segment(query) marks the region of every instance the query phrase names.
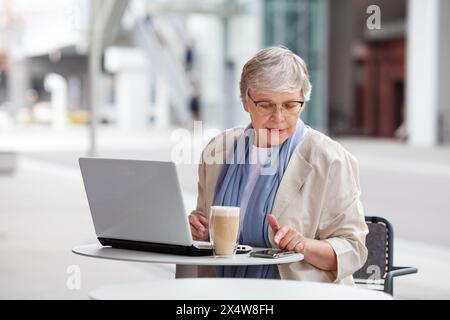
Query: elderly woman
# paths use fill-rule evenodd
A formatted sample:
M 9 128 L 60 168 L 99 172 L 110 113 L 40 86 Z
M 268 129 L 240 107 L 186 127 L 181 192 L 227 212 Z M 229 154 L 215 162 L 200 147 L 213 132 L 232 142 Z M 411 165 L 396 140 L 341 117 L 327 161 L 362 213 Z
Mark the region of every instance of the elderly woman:
M 323 134 L 305 125 L 300 116 L 312 92 L 306 65 L 302 59 L 285 47 L 271 47 L 262 50 L 246 63 L 242 72 L 240 85 L 241 97 L 245 111 L 250 115 L 251 123 L 246 129 L 231 129 L 214 138 L 203 151 L 199 172 L 197 208 L 188 216 L 194 240 L 209 240 L 208 217 L 212 205 L 240 207 L 241 215 L 240 243 L 258 247 L 270 247 L 296 251 L 304 255 L 304 260 L 296 263 L 266 266 L 225 266 L 214 269 L 200 268 L 200 276 L 206 276 L 289 279 L 353 284 L 352 274 L 364 265 L 367 255 L 364 238 L 368 232 L 360 199 L 360 190 L 357 160 L 339 144 Z

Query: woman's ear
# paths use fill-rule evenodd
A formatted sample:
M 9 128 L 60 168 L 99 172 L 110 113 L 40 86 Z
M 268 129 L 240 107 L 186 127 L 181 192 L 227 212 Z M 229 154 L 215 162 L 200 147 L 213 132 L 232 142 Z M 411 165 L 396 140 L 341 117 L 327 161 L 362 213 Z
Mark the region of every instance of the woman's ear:
M 248 113 L 249 113 L 249 109 L 247 105 L 247 102 L 246 101 L 242 101 L 244 110 Z

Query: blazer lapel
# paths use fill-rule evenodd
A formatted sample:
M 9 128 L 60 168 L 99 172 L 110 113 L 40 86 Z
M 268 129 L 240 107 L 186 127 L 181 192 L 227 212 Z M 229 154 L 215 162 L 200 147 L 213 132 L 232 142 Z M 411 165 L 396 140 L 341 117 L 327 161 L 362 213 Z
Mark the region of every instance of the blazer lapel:
M 300 149 L 297 147 L 288 164 L 287 168 L 279 185 L 272 210 L 273 215 L 278 218 L 285 212 L 292 200 L 300 191 L 308 176 L 313 168 L 311 164 L 306 161 L 300 153 Z

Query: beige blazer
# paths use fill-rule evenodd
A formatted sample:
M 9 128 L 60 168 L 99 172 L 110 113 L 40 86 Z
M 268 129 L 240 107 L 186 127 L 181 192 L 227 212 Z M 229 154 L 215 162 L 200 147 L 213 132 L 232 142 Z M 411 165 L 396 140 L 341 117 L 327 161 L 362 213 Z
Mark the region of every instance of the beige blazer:
M 320 132 L 308 127 L 308 130 L 304 138 L 295 149 L 278 189 L 275 199 L 272 212 L 277 218 L 281 226 L 291 225 L 306 237 L 326 241 L 332 246 L 337 256 L 337 273 L 320 270 L 305 261 L 278 265 L 279 272 L 281 279 L 354 284 L 352 274 L 363 266 L 367 257 L 367 250 L 365 246 L 365 238 L 368 232 L 364 217 L 363 207 L 360 200 L 360 186 L 357 160 L 339 144 Z M 243 132 L 244 128 L 233 128 L 226 131 L 211 140 L 203 151 L 199 171 L 197 208 L 193 212 L 201 214 L 208 218 L 213 199 L 217 179 L 228 151 L 233 145 L 233 141 Z M 210 267 L 199 267 L 199 277 L 215 277 L 215 269 Z M 273 242 L 274 234 L 269 226 L 269 238 L 273 248 L 277 247 Z

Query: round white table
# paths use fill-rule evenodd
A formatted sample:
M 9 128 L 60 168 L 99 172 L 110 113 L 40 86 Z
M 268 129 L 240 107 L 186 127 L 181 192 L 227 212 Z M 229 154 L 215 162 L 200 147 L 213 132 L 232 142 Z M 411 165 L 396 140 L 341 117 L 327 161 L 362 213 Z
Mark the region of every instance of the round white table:
M 109 286 L 96 289 L 90 292 L 91 299 L 106 300 L 141 300 L 145 299 L 158 300 L 310 300 L 314 299 L 333 300 L 392 300 L 393 297 L 383 292 L 357 288 L 352 286 L 307 282 L 282 280 L 241 279 L 209 278 L 192 279 L 160 280 L 149 283 L 129 284 Z
M 295 254 L 280 258 L 274 259 L 251 257 L 249 253 L 236 255 L 231 258 L 220 258 L 212 256 L 200 257 L 196 257 L 176 255 L 130 250 L 111 248 L 113 247 L 105 247 L 100 244 L 93 244 L 89 245 L 77 246 L 71 250 L 76 254 L 91 257 L 124 261 L 135 262 L 155 263 L 176 264 L 176 278 L 197 278 L 197 266 L 244 265 L 258 265 L 281 264 L 297 262 L 303 260 L 303 254 Z M 253 248 L 253 250 L 259 250 L 264 248 Z

